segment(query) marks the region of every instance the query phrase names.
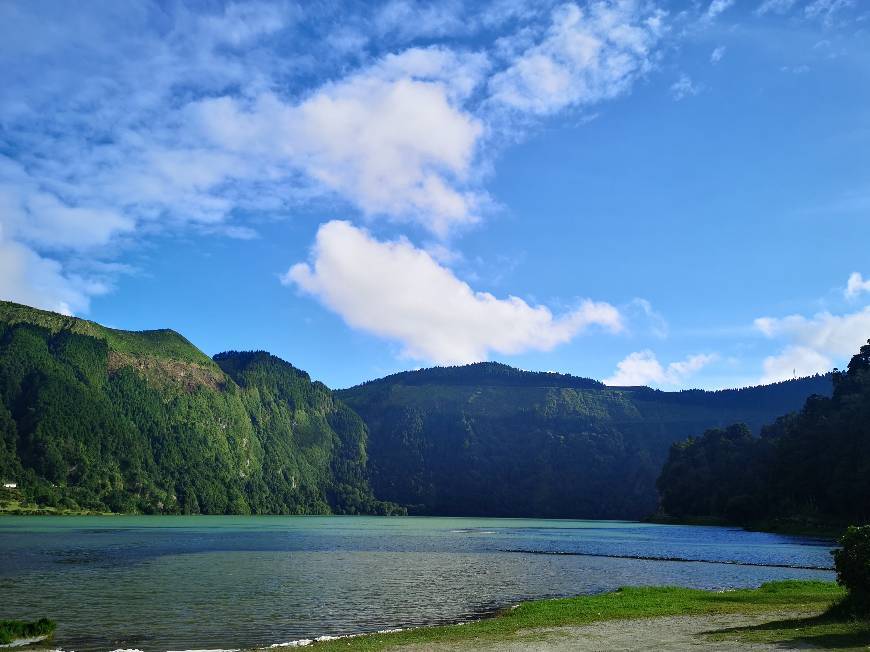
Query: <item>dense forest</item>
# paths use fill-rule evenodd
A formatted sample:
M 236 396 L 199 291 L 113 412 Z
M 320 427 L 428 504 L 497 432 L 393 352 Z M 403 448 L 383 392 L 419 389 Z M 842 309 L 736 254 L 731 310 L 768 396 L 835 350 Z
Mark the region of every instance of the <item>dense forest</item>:
M 0 480 L 17 482 L 22 499 L 44 506 L 101 511 L 160 513 L 389 513 L 397 507 L 374 500 L 366 475 L 366 429 L 359 417 L 320 383 L 312 383 L 307 374 L 266 353 L 224 353 L 211 360 L 181 336 L 169 330 L 135 333 L 104 328 L 93 323 L 0 301 Z
M 755 438 L 744 424 L 707 430 L 702 436 L 674 444 L 658 481 L 663 512 L 684 519 L 711 517 L 740 524 L 776 519 L 795 519 L 836 523 L 864 523 L 870 521 L 870 345 L 869 341 L 851 360 L 846 370 L 833 373 L 833 396 L 811 396 L 800 411 L 778 418 Z
M 589 379 L 560 374 L 524 372 L 499 363 L 481 363 L 457 367 L 447 367 L 400 373 L 338 392 L 339 396 L 363 417 L 369 427 L 370 478 L 375 495 L 407 506 L 412 513 L 470 515 L 614 518 L 641 518 L 655 511 L 658 501 L 655 484 L 672 442 L 708 428 L 743 420 L 757 429 L 780 414 L 797 409 L 809 395 L 830 393 L 830 376 L 819 376 L 743 390 L 664 392 L 642 387 L 614 388 Z

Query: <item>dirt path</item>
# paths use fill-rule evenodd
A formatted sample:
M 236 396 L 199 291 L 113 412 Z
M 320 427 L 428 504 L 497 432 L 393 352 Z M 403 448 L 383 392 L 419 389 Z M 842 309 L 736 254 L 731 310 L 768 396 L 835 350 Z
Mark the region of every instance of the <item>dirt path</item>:
M 554 652 L 571 651 L 585 652 L 639 650 L 678 652 L 691 649 L 721 651 L 741 650 L 760 651 L 798 649 L 817 649 L 810 646 L 789 647 L 781 644 L 745 643 L 734 641 L 710 641 L 704 633 L 726 628 L 755 625 L 786 617 L 794 617 L 794 612 L 780 614 L 772 613 L 757 615 L 728 614 L 709 616 L 683 616 L 601 622 L 586 626 L 551 628 L 519 631 L 512 639 L 495 643 L 471 642 L 451 645 L 439 644 L 415 645 L 395 648 L 407 652 L 430 652 L 441 651 L 464 652 L 470 650 L 492 652 Z

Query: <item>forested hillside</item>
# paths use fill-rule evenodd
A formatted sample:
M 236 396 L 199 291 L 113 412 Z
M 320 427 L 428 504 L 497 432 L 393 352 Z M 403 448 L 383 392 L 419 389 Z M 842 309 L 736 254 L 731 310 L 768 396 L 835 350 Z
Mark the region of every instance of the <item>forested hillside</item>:
M 799 412 L 779 418 L 755 437 L 741 424 L 724 429 L 709 430 L 700 436 L 673 445 L 658 483 L 663 509 L 669 515 L 682 519 L 712 517 L 743 524 L 772 519 L 796 519 L 844 524 L 870 522 L 870 345 L 870 341 L 852 359 L 846 371 L 833 374 L 833 397 L 811 396 Z
M 639 518 L 654 512 L 658 502 L 655 484 L 671 443 L 708 428 L 743 421 L 757 429 L 778 415 L 798 408 L 810 394 L 830 394 L 830 376 L 819 376 L 743 390 L 664 392 L 643 387 L 611 388 L 593 380 L 559 374 L 524 372 L 498 363 L 480 363 L 462 367 L 438 368 L 396 374 L 337 393 L 368 423 L 371 484 L 377 496 L 409 506 L 414 513 L 516 516 Z
M 389 512 L 395 507 L 374 500 L 366 478 L 366 430 L 362 421 L 321 383 L 312 383 L 307 374 L 266 353 L 225 353 L 211 360 L 180 335 L 170 330 L 131 332 L 108 329 L 93 323 L 0 301 L 0 480 L 18 482 L 21 498 L 45 506 L 125 512 L 170 513 L 324 513 Z

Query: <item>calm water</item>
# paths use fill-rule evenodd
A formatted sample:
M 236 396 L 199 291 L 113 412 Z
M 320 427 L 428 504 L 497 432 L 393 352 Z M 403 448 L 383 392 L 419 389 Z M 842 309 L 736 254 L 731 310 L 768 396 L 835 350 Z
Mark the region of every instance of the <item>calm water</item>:
M 428 518 L 330 517 L 90 517 L 73 518 L 0 517 L 0 618 L 50 617 L 60 623 L 54 644 L 66 650 L 108 650 L 131 647 L 146 651 L 252 647 L 327 634 L 332 635 L 470 618 L 525 599 L 599 592 L 625 585 L 667 584 L 716 589 L 757 585 L 765 581 L 788 578 L 833 579 L 833 572 L 794 567 L 830 567 L 829 547 L 825 542 L 724 528 L 657 525 L 606 521 Z M 692 562 L 664 561 L 660 558 L 701 560 Z

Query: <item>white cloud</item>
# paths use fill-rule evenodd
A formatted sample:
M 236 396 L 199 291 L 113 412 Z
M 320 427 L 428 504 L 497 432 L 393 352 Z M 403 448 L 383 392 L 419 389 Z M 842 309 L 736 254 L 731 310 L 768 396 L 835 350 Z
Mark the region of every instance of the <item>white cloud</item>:
M 680 101 L 688 97 L 697 95 L 700 91 L 700 89 L 691 79 L 687 74 L 682 74 L 678 80 L 671 85 L 670 90 L 672 96 L 675 101 Z
M 407 356 L 443 364 L 472 362 L 486 359 L 492 353 L 508 355 L 531 350 L 549 350 L 570 340 L 590 326 L 599 326 L 611 332 L 621 331 L 622 323 L 619 311 L 609 304 L 585 300 L 574 310 L 557 317 L 545 306 L 532 306 L 517 297 L 497 298 L 489 293 L 475 291 L 427 253 L 403 239 L 387 242 L 378 241 L 364 231 L 344 221 L 333 221 L 320 226 L 310 264 L 300 263 L 290 268 L 281 281 L 314 296 L 327 307 L 341 316 L 349 326 L 401 343 Z
M 715 65 L 720 62 L 723 58 L 726 52 L 726 46 L 717 46 L 711 53 L 710 59 L 711 63 Z
M 520 52 L 508 68 L 494 75 L 488 83 L 493 102 L 518 111 L 541 115 L 551 114 L 567 107 L 584 105 L 615 97 L 627 92 L 636 79 L 652 68 L 654 61 L 653 48 L 664 33 L 663 12 L 650 8 L 647 3 L 630 0 L 591 3 L 584 8 L 572 3 L 562 5 L 553 12 L 549 28 L 540 41 Z
M 856 297 L 865 292 L 870 292 L 870 279 L 864 279 L 861 273 L 857 272 L 853 272 L 849 277 L 847 282 L 847 286 L 844 292 L 845 296 L 851 299 Z
M 718 359 L 718 354 L 699 354 L 688 356 L 685 360 L 669 363 L 666 368 L 658 360 L 654 352 L 649 349 L 637 352 L 633 352 L 617 364 L 617 368 L 613 376 L 604 380 L 605 384 L 612 386 L 628 386 L 645 385 L 676 386 L 682 384 L 699 370 Z
M 783 318 L 760 318 L 755 320 L 755 327 L 768 338 L 786 340 L 786 346 L 781 353 L 765 358 L 763 383 L 790 378 L 794 368 L 799 375 L 828 372 L 836 364 L 847 361 L 870 336 L 870 306 L 856 312 L 843 315 L 834 315 L 828 312 L 821 312 L 809 318 L 799 315 L 793 315 Z

